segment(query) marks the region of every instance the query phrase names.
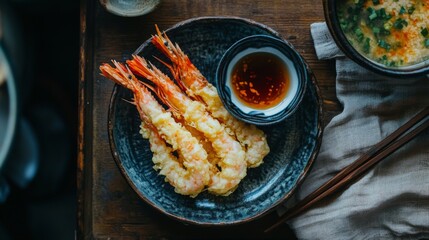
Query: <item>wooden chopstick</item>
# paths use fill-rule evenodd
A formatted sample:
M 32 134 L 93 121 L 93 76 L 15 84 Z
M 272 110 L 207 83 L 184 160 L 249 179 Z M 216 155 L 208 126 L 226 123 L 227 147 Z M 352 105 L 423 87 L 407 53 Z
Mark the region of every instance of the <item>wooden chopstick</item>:
M 359 158 L 351 164 L 342 170 L 320 187 L 302 200 L 289 210 L 272 226 L 265 230 L 265 232 L 269 232 L 291 218 L 301 213 L 326 197 L 336 192 L 343 187 L 351 183 L 374 165 L 388 156 L 417 135 L 429 126 L 429 120 L 425 118 L 429 115 L 429 107 L 426 107 L 407 122 L 384 139 L 375 145 Z M 419 125 L 420 122 L 425 119 L 426 120 Z M 414 127 L 414 129 L 408 132 L 406 132 Z M 399 138 L 402 134 L 403 136 Z

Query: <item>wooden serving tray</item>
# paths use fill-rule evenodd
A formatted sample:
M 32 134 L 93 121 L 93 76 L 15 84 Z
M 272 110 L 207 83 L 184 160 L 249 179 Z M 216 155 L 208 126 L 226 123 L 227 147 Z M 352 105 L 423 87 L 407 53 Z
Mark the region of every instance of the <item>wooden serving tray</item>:
M 77 239 L 170 239 L 183 238 L 202 239 L 222 239 L 227 238 L 254 239 L 269 238 L 275 236 L 294 240 L 294 233 L 286 225 L 269 234 L 264 234 L 264 230 L 278 219 L 274 212 L 254 221 L 236 226 L 222 227 L 201 227 L 183 224 L 164 215 L 141 200 L 126 181 L 115 163 L 109 145 L 107 116 L 113 84 L 100 76 L 98 68 L 101 63 L 108 62 L 112 59 L 124 60 L 155 32 L 155 23 L 162 29 L 166 29 L 181 21 L 195 17 L 210 16 L 235 16 L 250 19 L 268 26 L 280 33 L 282 37 L 291 43 L 304 58 L 316 76 L 323 100 L 325 123 L 341 109 L 335 95 L 335 65 L 333 61 L 320 61 L 316 57 L 310 33 L 310 23 L 324 21 L 322 2 L 307 0 L 300 1 L 286 0 L 242 0 L 221 1 L 209 0 L 202 1 L 194 0 L 162 0 L 160 5 L 153 12 L 143 16 L 129 18 L 116 16 L 106 11 L 97 0 L 81 2 L 81 20 L 79 99 L 78 156 L 77 162 L 78 220 Z

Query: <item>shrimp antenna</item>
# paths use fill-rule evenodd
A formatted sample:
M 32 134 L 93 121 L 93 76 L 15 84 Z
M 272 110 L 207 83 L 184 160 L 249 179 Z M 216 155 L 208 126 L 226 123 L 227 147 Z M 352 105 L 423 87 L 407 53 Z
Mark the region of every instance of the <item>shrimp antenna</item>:
M 130 104 L 135 105 L 136 105 L 136 102 L 133 100 L 128 100 L 124 98 L 120 99 Z
M 153 56 L 153 57 L 169 69 L 174 78 L 176 83 L 180 88 L 182 91 L 186 92 L 188 90 L 186 86 L 184 85 L 182 81 L 179 80 L 180 76 L 178 70 L 177 72 L 177 68 L 174 65 L 166 63 L 166 62 L 155 56 Z

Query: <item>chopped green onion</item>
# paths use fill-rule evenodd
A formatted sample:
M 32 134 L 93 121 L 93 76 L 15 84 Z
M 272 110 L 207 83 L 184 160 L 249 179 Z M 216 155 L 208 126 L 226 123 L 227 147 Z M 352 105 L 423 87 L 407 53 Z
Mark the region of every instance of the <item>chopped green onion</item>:
M 422 36 L 426 37 L 429 33 L 428 29 L 426 28 L 424 28 L 424 30 L 423 28 L 421 32 Z
M 401 18 L 399 18 L 394 22 L 393 26 L 397 29 L 399 30 L 403 28 L 403 27 L 408 25 L 407 21 Z
M 412 15 L 411 14 L 415 11 L 415 7 L 413 4 L 408 10 L 408 14 Z
M 355 5 L 359 8 L 361 8 L 363 6 L 364 2 L 364 0 L 354 0 Z
M 375 20 L 373 19 L 377 18 L 377 13 L 374 8 L 370 7 L 368 7 L 367 10 L 369 12 L 369 16 L 367 17 L 371 20 Z
M 382 40 L 378 40 L 378 47 L 379 45 L 382 49 L 383 48 L 387 50 L 390 50 L 391 47 L 390 44 L 389 44 L 384 40 L 380 39 Z
M 392 15 L 388 14 L 386 14 L 385 19 L 388 20 L 392 18 Z
M 351 22 L 349 22 L 347 28 L 350 30 L 354 29 L 355 25 L 355 23 Z
M 364 53 L 367 53 L 367 55 L 370 51 L 370 38 L 367 37 L 367 39 L 366 37 L 363 45 L 363 49 Z
M 361 29 L 360 28 L 356 28 L 355 30 L 355 34 L 359 36 L 362 35 L 363 35 L 363 33 Z
M 381 8 L 378 10 L 376 10 L 377 15 L 384 19 L 387 17 L 386 13 L 385 8 Z
M 399 12 L 399 14 L 403 14 L 407 11 L 406 10 L 402 5 Z
M 355 32 L 356 35 L 359 42 L 361 42 L 363 40 L 364 36 L 364 35 L 361 29 L 360 28 L 356 28 L 354 32 Z
M 424 46 L 427 48 L 429 48 L 429 38 L 428 38 L 424 40 Z
M 372 30 L 374 34 L 379 34 L 380 32 L 380 28 L 376 27 L 373 27 Z
M 386 31 L 390 31 L 391 27 L 392 29 L 393 24 L 390 22 L 386 22 L 383 26 L 383 27 Z
M 381 64 L 387 65 L 388 63 L 387 57 L 388 56 L 384 55 L 382 57 L 378 59 L 378 62 L 383 63 Z
M 372 0 L 373 4 L 376 5 L 380 4 L 380 1 L 378 0 Z
M 380 30 L 380 34 L 386 36 L 390 35 L 390 31 L 383 28 L 383 29 Z

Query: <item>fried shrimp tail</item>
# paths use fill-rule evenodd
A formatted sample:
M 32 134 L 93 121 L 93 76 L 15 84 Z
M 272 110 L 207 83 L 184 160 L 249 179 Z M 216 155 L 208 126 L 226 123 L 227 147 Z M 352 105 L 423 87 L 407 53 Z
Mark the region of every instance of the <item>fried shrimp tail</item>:
M 207 160 L 207 153 L 196 138 L 180 124 L 175 121 L 170 112 L 166 111 L 157 101 L 150 92 L 131 72 L 126 66 L 117 62 L 113 61 L 115 68 L 107 64 L 100 65 L 101 74 L 111 80 L 132 91 L 134 95 L 134 103 L 139 113 L 143 124 L 141 128 L 143 136 L 149 139 L 156 169 L 160 169 L 160 174 L 164 175 L 169 183 L 174 186 L 177 193 L 194 197 L 204 190 L 211 180 L 211 165 Z M 179 158 L 173 154 L 174 150 L 178 153 Z
M 179 85 L 188 95 L 200 100 L 206 104 L 208 109 L 214 117 L 218 119 L 227 126 L 246 150 L 246 160 L 249 167 L 256 167 L 263 163 L 263 159 L 270 151 L 264 132 L 257 128 L 256 126 L 245 123 L 234 118 L 224 107 L 218 95 L 216 88 L 210 83 L 206 79 L 190 60 L 188 56 L 183 52 L 177 44 L 173 44 L 171 40 L 156 27 L 157 33 L 152 39 L 152 43 L 165 55 L 169 58 L 172 64 L 169 68 Z

